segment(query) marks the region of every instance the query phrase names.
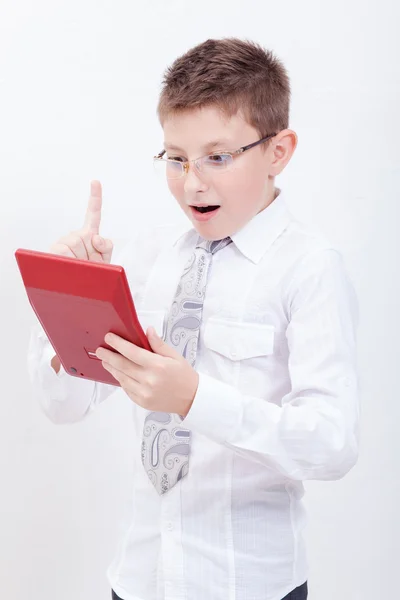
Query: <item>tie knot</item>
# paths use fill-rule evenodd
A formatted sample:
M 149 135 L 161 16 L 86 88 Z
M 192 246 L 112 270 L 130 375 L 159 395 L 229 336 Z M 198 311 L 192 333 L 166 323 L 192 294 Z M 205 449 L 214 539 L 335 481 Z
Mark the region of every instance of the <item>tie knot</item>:
M 220 250 L 232 242 L 230 236 L 220 240 L 206 240 L 200 236 L 196 247 L 201 248 L 213 254 Z

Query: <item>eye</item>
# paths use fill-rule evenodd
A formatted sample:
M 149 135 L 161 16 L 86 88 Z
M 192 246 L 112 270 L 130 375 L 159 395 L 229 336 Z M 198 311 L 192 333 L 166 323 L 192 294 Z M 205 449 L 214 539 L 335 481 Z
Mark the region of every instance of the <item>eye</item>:
M 230 162 L 232 158 L 230 154 L 224 153 L 215 153 L 217 154 L 212 154 L 205 157 L 205 164 L 218 168 L 222 168 L 227 166 Z
M 185 158 L 177 156 L 167 156 L 167 159 L 173 161 L 181 162 L 185 162 L 186 160 Z

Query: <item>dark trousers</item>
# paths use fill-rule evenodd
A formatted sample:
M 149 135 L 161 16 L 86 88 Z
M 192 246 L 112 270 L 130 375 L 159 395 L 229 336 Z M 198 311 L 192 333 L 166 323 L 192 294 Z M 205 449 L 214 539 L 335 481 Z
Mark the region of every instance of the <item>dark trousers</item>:
M 307 600 L 308 595 L 308 591 L 307 580 L 306 582 L 292 591 L 281 600 Z M 116 593 L 112 590 L 112 600 L 122 600 Z
M 307 581 L 300 586 L 296 588 L 283 598 L 283 600 L 307 600 L 308 596 L 308 588 Z

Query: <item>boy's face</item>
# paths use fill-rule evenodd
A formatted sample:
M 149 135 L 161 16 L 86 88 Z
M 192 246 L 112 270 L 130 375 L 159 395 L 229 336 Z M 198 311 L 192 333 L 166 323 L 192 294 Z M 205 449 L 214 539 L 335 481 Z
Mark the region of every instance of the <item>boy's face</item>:
M 198 171 L 192 162 L 188 172 L 178 179 L 167 179 L 169 188 L 183 210 L 201 236 L 209 240 L 221 239 L 234 234 L 256 215 L 272 202 L 275 193 L 274 182 L 275 173 L 270 167 L 275 158 L 273 151 L 263 143 L 234 157 L 230 170 L 210 174 Z M 230 118 L 225 116 L 214 106 L 174 114 L 167 117 L 163 123 L 166 157 L 184 160 L 192 160 L 219 151 L 234 151 L 257 140 L 261 137 L 255 128 L 248 124 L 239 113 Z M 217 205 L 221 207 L 212 212 L 200 214 L 194 209 L 194 205 Z

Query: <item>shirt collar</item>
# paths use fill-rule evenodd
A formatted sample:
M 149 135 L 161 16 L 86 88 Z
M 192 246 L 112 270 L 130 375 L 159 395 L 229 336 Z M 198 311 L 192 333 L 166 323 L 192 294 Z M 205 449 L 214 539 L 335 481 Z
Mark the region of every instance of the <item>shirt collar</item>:
M 237 232 L 231 236 L 232 241 L 241 253 L 247 258 L 256 264 L 260 261 L 264 254 L 280 234 L 286 227 L 289 222 L 293 218 L 287 206 L 285 196 L 281 190 L 278 188 L 279 193 L 272 203 L 255 216 Z M 182 236 L 190 232 L 197 238 L 198 234 L 193 227 L 188 228 L 186 225 L 175 240 L 174 245 L 180 240 Z
M 238 249 L 244 256 L 256 264 L 260 261 L 264 254 L 286 227 L 290 221 L 292 217 L 287 205 L 285 197 L 282 191 L 278 188 L 279 194 L 272 203 L 255 216 L 237 232 L 230 237 Z

